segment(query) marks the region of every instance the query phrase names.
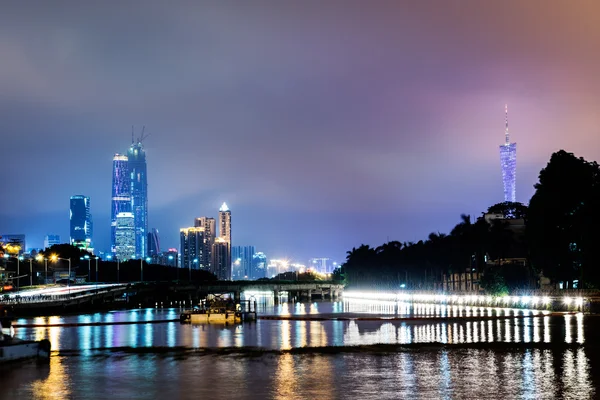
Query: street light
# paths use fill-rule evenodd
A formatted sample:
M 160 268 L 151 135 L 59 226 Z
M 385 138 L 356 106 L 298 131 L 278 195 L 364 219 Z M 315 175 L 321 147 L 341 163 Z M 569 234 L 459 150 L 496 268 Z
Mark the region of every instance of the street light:
M 88 255 L 84 255 L 86 256 L 80 257 L 80 260 L 87 260 L 88 262 L 88 280 L 91 281 L 91 263 L 90 256 Z
M 96 264 L 96 287 L 98 283 L 98 258 L 100 258 L 96 256 L 95 258 Z
M 45 257 L 41 255 L 38 255 L 36 258 L 39 263 L 43 258 L 45 265 L 45 275 L 44 284 L 47 284 L 47 263 L 48 259 Z
M 56 262 L 58 260 L 63 260 L 68 261 L 68 274 L 69 272 L 68 279 L 68 283 L 69 293 L 70 295 L 70 290 L 71 270 L 71 258 L 66 258 L 68 259 L 58 257 L 56 254 L 52 254 L 50 258 L 53 262 Z

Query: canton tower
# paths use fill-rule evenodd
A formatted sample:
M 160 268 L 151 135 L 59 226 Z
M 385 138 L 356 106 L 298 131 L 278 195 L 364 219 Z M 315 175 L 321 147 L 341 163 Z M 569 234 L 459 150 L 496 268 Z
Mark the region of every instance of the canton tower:
M 508 112 L 507 105 L 505 105 L 505 143 L 500 146 L 500 157 L 504 190 L 504 202 L 516 202 L 516 143 L 510 143 L 508 124 Z

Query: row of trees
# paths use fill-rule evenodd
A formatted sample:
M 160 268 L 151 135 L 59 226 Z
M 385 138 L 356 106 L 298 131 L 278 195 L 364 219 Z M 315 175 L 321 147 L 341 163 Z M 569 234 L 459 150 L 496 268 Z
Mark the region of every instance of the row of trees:
M 148 263 L 142 260 L 131 260 L 120 263 L 98 259 L 86 251 L 69 244 L 58 244 L 40 252 L 38 258 L 32 258 L 30 271 L 29 260 L 22 261 L 18 265 L 15 258 L 5 259 L 5 269 L 16 277 L 18 266 L 20 277 L 18 284 L 19 288 L 30 284 L 29 273 L 33 274 L 33 284 L 43 283 L 47 274 L 49 279 L 53 278 L 55 271 L 61 271 L 63 276 L 68 270 L 68 260 L 71 259 L 71 271 L 76 277 L 85 278 L 89 282 L 131 282 L 143 280 L 148 281 L 171 281 L 175 280 L 197 282 L 216 281 L 215 275 L 207 271 L 201 270 L 191 270 Z
M 439 286 L 444 274 L 470 272 L 480 272 L 486 269 L 490 260 L 495 260 L 499 268 L 503 259 L 516 256 L 524 253 L 524 237 L 510 228 L 508 221 L 499 219 L 488 222 L 483 218 L 474 220 L 468 215 L 461 215 L 461 221 L 447 234 L 439 233 L 431 233 L 427 239 L 416 242 L 406 242 L 392 241 L 375 248 L 364 244 L 347 252 L 347 259 L 338 273 L 342 274 L 348 284 L 357 287 L 388 289 L 403 287 L 413 289 L 433 289 Z M 505 215 L 525 215 L 527 208 L 519 203 L 502 203 L 491 207 L 488 212 L 501 212 Z M 527 282 L 530 278 L 527 273 L 513 285 L 519 285 L 521 280 Z
M 562 150 L 553 154 L 548 164 L 540 173 L 536 191 L 528 207 L 519 203 L 500 203 L 488 208 L 487 213 L 502 214 L 505 218 L 487 221 L 483 218 L 473 219 L 468 215 L 462 215 L 460 221 L 449 234 L 431 233 L 427 239 L 416 243 L 393 241 L 374 248 L 364 244 L 347 252 L 346 262 L 335 274 L 342 275 L 348 284 L 357 287 L 382 288 L 396 288 L 401 287 L 431 289 L 441 278 L 443 274 L 470 271 L 482 272 L 486 275 L 481 284 L 494 291 L 533 286 L 541 273 L 555 282 L 561 281 L 569 288 L 577 281 L 579 287 L 600 287 L 600 270 L 596 265 L 600 260 L 600 171 L 597 162 L 588 162 Z M 526 258 L 525 266 L 502 262 L 507 259 Z M 521 229 L 513 223 L 523 219 L 525 226 Z

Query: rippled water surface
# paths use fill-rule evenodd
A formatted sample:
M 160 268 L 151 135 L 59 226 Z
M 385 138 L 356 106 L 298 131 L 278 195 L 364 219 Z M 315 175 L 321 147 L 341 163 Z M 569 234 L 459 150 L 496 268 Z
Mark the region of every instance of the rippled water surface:
M 53 350 L 50 365 L 22 364 L 17 368 L 0 368 L 0 397 L 5 398 L 198 398 L 353 398 L 370 399 L 393 398 L 486 398 L 509 399 L 595 398 L 600 371 L 600 347 L 594 343 L 600 332 L 600 317 L 581 315 L 546 315 L 540 312 L 478 307 L 446 307 L 433 305 L 358 301 L 272 304 L 269 300 L 259 299 L 259 315 L 355 317 L 359 319 L 327 320 L 267 320 L 235 325 L 195 325 L 167 322 L 121 325 L 15 328 L 15 336 L 25 339 L 50 339 Z M 70 316 L 21 319 L 14 324 L 48 324 L 131 321 L 159 321 L 179 318 L 180 308 L 156 308 Z M 428 317 L 424 320 L 363 320 L 374 315 L 388 317 Z M 454 316 L 478 317 L 470 320 L 440 319 Z M 348 346 L 388 344 L 358 350 Z M 266 353 L 255 351 L 257 347 L 270 350 Z

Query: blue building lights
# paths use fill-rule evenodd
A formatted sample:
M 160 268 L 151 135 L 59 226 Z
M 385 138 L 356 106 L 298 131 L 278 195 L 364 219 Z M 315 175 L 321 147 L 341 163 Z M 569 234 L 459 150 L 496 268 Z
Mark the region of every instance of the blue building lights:
M 111 253 L 116 253 L 116 241 L 117 215 L 124 212 L 131 212 L 130 178 L 128 164 L 128 157 L 117 153 L 113 159 L 113 170 L 112 193 L 111 218 Z
M 504 190 L 504 202 L 516 202 L 516 143 L 510 143 L 508 127 L 507 104 L 505 107 L 505 143 L 500 146 L 500 157 Z

